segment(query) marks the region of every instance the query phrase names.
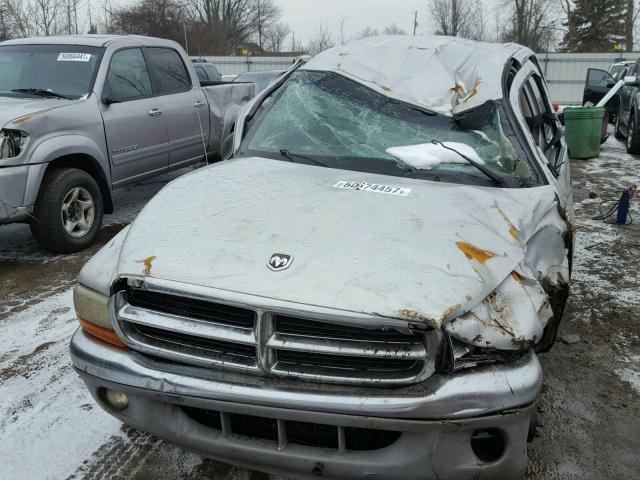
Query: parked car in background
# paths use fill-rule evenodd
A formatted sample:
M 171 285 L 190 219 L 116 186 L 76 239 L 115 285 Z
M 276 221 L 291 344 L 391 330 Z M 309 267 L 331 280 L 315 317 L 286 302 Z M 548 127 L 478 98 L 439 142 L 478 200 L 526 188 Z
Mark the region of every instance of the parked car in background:
M 175 42 L 139 36 L 92 36 L 44 37 L 6 41 L 0 44 L 0 223 L 29 222 L 35 239 L 45 248 L 57 253 L 67 253 L 84 249 L 91 244 L 101 225 L 103 214 L 113 212 L 112 190 L 219 154 L 224 121 L 231 125 L 240 106 L 254 95 L 254 85 L 227 84 L 202 88 L 192 64 L 180 46 Z
M 238 76 L 233 74 L 232 74 L 230 75 L 222 75 L 221 80 L 224 82 L 231 82 Z
M 622 61 L 612 64 L 609 68 L 608 73 L 610 73 L 613 78 L 617 80 L 623 79 L 627 74 L 630 68 L 637 62 L 633 61 Z
M 180 178 L 161 190 L 134 221 L 84 266 L 74 295 L 80 327 L 71 341 L 72 362 L 99 405 L 126 424 L 216 459 L 290 477 L 414 479 L 520 478 L 526 468 L 526 441 L 533 438 L 543 373 L 536 352 L 548 350 L 554 342 L 567 298 L 573 249 L 572 198 L 564 133 L 551 107 L 543 75 L 533 52 L 519 45 L 484 43 L 443 36 L 387 36 L 370 38 L 325 51 L 307 63 L 298 62 L 239 112 L 227 155 L 233 157 Z
M 640 154 L 640 132 L 637 127 L 640 123 L 638 116 L 640 109 L 640 103 L 638 99 L 638 93 L 640 89 L 640 59 L 632 65 L 627 67 L 626 75 L 619 80 L 624 80 L 625 84 L 611 100 L 605 106 L 607 113 L 614 118 L 614 134 L 616 138 L 626 141 L 627 153 Z M 584 92 L 583 103 L 587 101 L 597 104 L 610 90 L 618 81 L 607 71 L 589 68 Z
M 233 79 L 233 83 L 256 83 L 258 91 L 262 91 L 267 88 L 272 81 L 285 72 L 281 70 L 270 70 L 272 71 L 252 72 L 248 72 L 242 73 Z
M 223 81 L 222 80 L 222 77 L 215 65 L 203 59 L 192 59 L 192 63 L 197 76 L 201 84 L 204 85 Z

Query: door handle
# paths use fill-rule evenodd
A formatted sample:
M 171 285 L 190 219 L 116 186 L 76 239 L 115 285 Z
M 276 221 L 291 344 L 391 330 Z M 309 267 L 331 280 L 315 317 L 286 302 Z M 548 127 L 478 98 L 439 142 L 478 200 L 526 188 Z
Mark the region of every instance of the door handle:
M 160 116 L 162 113 L 159 109 L 155 108 L 151 110 L 148 113 L 149 116 Z
M 197 108 L 201 108 L 205 106 L 207 104 L 203 103 L 205 102 L 199 101 L 195 103 L 194 102 L 194 107 Z

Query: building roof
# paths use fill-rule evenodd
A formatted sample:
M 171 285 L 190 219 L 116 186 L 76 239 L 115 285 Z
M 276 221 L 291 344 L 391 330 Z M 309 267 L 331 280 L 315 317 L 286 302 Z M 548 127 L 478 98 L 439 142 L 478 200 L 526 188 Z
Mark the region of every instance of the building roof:
M 480 42 L 445 36 L 410 36 L 386 35 L 367 38 L 328 50 L 316 56 L 303 66 L 303 70 L 332 71 L 371 88 L 387 96 L 445 114 L 450 115 L 478 106 L 487 101 L 504 97 L 502 83 L 504 68 L 511 57 L 522 61 L 534 53 L 529 49 L 517 44 L 505 44 Z

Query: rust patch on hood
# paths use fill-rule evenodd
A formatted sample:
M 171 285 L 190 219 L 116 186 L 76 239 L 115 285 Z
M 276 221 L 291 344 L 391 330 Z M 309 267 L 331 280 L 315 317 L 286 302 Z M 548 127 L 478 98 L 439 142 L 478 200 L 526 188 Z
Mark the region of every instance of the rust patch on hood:
M 404 319 L 415 321 L 419 321 L 424 323 L 434 328 L 439 328 L 441 323 L 441 322 L 433 318 L 429 317 L 418 311 L 409 309 L 404 309 L 399 312 L 399 316 Z
M 442 319 L 445 320 L 449 317 L 454 313 L 459 310 L 462 306 L 461 304 L 457 304 L 446 309 L 442 315 Z
M 143 260 L 138 262 L 139 263 L 143 263 L 144 267 L 143 274 L 146 276 L 152 275 L 151 274 L 153 263 L 157 257 L 155 256 L 150 256 Z
M 481 264 L 485 264 L 489 260 L 497 256 L 497 254 L 493 252 L 479 248 L 469 243 L 463 242 L 456 242 L 456 246 L 462 251 L 469 260 L 476 260 Z

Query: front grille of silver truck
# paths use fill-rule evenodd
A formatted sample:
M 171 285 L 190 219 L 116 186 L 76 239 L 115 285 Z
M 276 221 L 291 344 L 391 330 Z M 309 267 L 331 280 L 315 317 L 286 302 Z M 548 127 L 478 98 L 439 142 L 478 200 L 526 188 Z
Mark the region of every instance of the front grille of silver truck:
M 282 312 L 265 311 L 187 296 L 129 287 L 118 294 L 115 304 L 115 318 L 118 332 L 128 346 L 143 353 L 189 365 L 248 372 L 270 376 L 293 378 L 330 383 L 366 385 L 405 385 L 422 381 L 433 373 L 433 342 L 428 341 L 430 334 L 407 329 L 367 328 L 339 323 L 330 318 L 307 318 Z

